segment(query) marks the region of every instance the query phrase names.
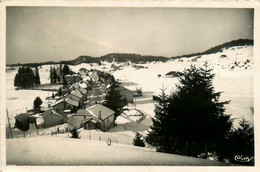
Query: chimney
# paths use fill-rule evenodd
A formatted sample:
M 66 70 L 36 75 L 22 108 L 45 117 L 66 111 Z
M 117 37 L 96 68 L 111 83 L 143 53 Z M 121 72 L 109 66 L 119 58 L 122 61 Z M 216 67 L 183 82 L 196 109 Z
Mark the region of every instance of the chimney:
M 101 119 L 101 111 L 99 111 L 98 119 Z

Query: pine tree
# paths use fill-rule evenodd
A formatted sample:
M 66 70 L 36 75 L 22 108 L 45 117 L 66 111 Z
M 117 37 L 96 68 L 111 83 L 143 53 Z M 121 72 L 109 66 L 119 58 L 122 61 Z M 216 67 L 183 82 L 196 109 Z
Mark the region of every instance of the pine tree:
M 54 83 L 53 78 L 53 70 L 51 65 L 50 67 L 50 83 Z
M 57 75 L 55 67 L 53 67 L 53 73 L 52 71 L 53 75 L 53 83 L 55 84 L 57 80 Z
M 16 86 L 24 88 L 32 88 L 34 86 L 35 82 L 35 75 L 32 69 L 28 67 L 23 66 L 18 69 L 18 73 L 15 75 L 14 82 L 14 86 Z
M 70 131 L 72 135 L 71 138 L 75 138 L 80 139 L 79 134 L 79 133 L 74 127 L 74 129 Z
M 224 114 L 225 110 L 224 105 L 230 102 L 223 102 L 219 102 L 221 92 L 215 92 L 212 83 L 214 76 L 206 61 L 203 68 L 197 68 L 194 66 L 184 70 L 184 74 L 179 79 L 180 84 L 176 85 L 176 91 L 170 95 L 168 99 L 164 100 L 165 95 L 163 91 L 160 99 L 155 108 L 155 117 L 153 120 L 153 125 L 145 141 L 152 146 L 156 147 L 158 151 L 195 156 L 201 153 L 205 152 L 206 154 L 210 151 L 214 151 L 218 150 L 218 146 L 224 146 L 220 144 L 221 139 L 224 139 L 230 130 L 233 122 L 230 120 L 230 116 Z
M 57 70 L 57 82 L 59 82 L 60 84 L 61 80 L 61 74 L 62 76 L 61 71 L 61 67 L 59 67 L 61 66 L 57 67 L 56 72 Z
M 115 117 L 116 119 L 118 115 L 119 117 L 119 113 L 122 109 L 125 104 L 125 102 L 124 102 L 121 94 L 119 90 L 119 84 L 115 81 L 113 81 L 113 82 L 109 89 L 105 98 L 105 100 L 104 105 L 109 108 L 115 111 Z
M 58 96 L 62 96 L 62 88 L 60 87 L 57 93 Z
M 251 126 L 247 120 L 243 117 L 239 122 L 239 127 L 237 128 L 233 131 L 232 132 L 229 139 L 230 141 L 229 153 L 231 153 L 230 155 L 230 159 L 233 159 L 235 155 L 242 155 L 245 157 L 254 157 L 254 131 L 253 126 Z M 235 162 L 234 160 L 233 162 Z
M 36 97 L 33 103 L 34 105 L 35 113 L 39 112 L 40 107 L 43 102 L 42 101 L 40 97 Z
M 18 72 L 15 76 L 14 83 L 15 88 L 16 87 L 20 87 L 22 85 L 21 81 L 22 83 L 21 78 L 21 76 Z
M 69 75 L 70 74 L 70 70 L 68 65 L 66 64 L 65 64 L 62 71 L 63 71 L 63 76 Z
M 41 83 L 39 74 L 38 67 L 36 67 L 35 70 L 35 79 L 34 80 L 36 85 L 40 85 Z
M 140 137 L 143 137 L 139 134 L 141 133 L 136 133 L 135 138 L 133 140 L 133 144 L 134 146 L 145 147 L 145 143 L 143 139 Z

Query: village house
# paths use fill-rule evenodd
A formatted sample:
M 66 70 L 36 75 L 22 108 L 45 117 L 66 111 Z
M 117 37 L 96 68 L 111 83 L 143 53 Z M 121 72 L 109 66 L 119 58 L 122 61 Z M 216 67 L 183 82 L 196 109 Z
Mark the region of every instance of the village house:
M 133 103 L 133 99 L 134 95 L 133 97 L 133 91 L 132 91 L 129 89 L 123 86 L 119 86 L 119 89 L 120 93 L 123 97 L 124 98 L 128 101 L 126 102 Z
M 72 100 L 78 102 L 78 106 L 79 108 L 83 107 L 83 103 L 84 103 L 83 97 L 81 93 L 78 89 L 73 90 L 70 94 L 69 94 L 66 96 L 67 98 Z
M 71 75 L 66 75 L 65 78 L 66 82 L 70 85 L 74 83 L 79 82 L 81 79 L 79 75 L 78 74 L 75 74 Z
M 111 128 L 114 127 L 115 123 L 115 112 L 112 110 L 100 104 L 96 104 L 92 106 L 87 108 L 86 110 L 97 119 L 100 120 L 100 127 L 101 131 L 106 131 Z
M 82 99 L 84 103 L 87 99 L 87 90 L 81 87 L 80 86 L 79 90 L 83 97 L 82 98 Z
M 87 128 L 85 127 L 84 126 L 84 121 L 85 123 L 86 119 L 93 118 L 93 114 L 92 116 L 86 109 L 79 109 L 76 113 L 71 115 L 68 119 L 67 121 L 69 125 L 70 130 L 72 130 L 74 128 L 78 129 L 82 127 L 84 127 L 85 130 Z M 98 128 L 98 126 L 95 127 Z
M 52 110 L 54 110 L 58 113 L 62 115 L 64 115 L 64 111 L 66 106 L 66 103 L 64 99 L 62 99 L 56 102 L 56 103 L 51 106 Z
M 61 115 L 54 110 L 50 109 L 46 111 L 42 114 L 42 118 L 44 119 L 44 127 L 47 127 L 59 125 L 65 123 L 66 119 L 65 120 L 64 116 Z
M 102 131 L 106 131 L 111 128 L 114 127 L 115 123 L 114 111 L 100 104 L 96 104 L 92 106 L 87 108 L 88 109 L 79 109 L 75 114 L 71 115 L 68 120 L 68 124 L 70 125 L 70 129 L 75 128 L 77 129 L 82 127 L 85 129 L 99 129 Z
M 77 111 L 79 104 L 80 103 L 69 98 L 65 98 L 65 102 L 67 103 L 66 106 L 65 110 L 66 109 L 70 109 L 75 112 Z

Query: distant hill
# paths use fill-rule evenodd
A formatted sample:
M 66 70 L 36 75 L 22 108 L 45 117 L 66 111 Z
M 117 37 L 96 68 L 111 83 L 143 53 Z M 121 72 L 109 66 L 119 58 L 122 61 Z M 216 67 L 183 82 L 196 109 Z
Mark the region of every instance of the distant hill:
M 134 63 L 150 62 L 155 61 L 162 61 L 164 62 L 170 59 L 166 57 L 161 56 L 141 55 L 140 54 L 120 53 L 112 53 L 99 57 L 94 57 L 82 55 L 77 58 L 73 60 L 64 61 L 56 62 L 51 61 L 39 63 L 33 63 L 19 64 L 21 63 L 8 65 L 6 66 L 21 66 L 21 65 L 33 67 L 44 65 L 62 64 L 73 65 L 77 65 L 83 63 L 99 63 L 102 61 L 113 62 L 111 61 L 121 62 L 125 62 L 130 61 Z M 180 56 L 176 56 L 169 58 L 171 59 L 176 59 L 184 57 L 189 57 L 201 55 L 210 54 L 220 52 L 224 49 L 226 49 L 234 46 L 238 46 L 253 45 L 253 40 L 245 39 L 237 39 L 239 40 L 235 40 L 216 46 L 211 48 L 203 52 L 188 54 Z
M 228 42 L 225 43 L 211 48 L 203 52 L 188 54 L 180 56 L 175 56 L 170 58 L 175 59 L 176 59 L 184 57 L 190 57 L 202 55 L 211 54 L 219 52 L 221 52 L 225 49 L 229 49 L 228 48 L 236 46 L 240 46 L 253 45 L 253 40 L 245 39 L 237 39 L 239 40 L 235 40 Z

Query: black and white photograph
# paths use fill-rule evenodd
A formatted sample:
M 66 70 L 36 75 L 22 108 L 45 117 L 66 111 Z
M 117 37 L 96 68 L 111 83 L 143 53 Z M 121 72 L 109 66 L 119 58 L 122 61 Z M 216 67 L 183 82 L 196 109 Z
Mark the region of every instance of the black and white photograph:
M 256 160 L 255 145 L 255 119 L 254 80 L 256 67 L 254 50 L 255 22 L 255 8 L 214 7 L 134 6 L 23 6 L 10 5 L 5 7 L 5 54 L 3 67 L 5 71 L 3 75 L 5 84 L 0 84 L 5 93 L 5 106 L 2 110 L 5 121 L 1 125 L 4 130 L 5 158 L 6 166 L 152 166 L 202 166 L 255 167 Z

